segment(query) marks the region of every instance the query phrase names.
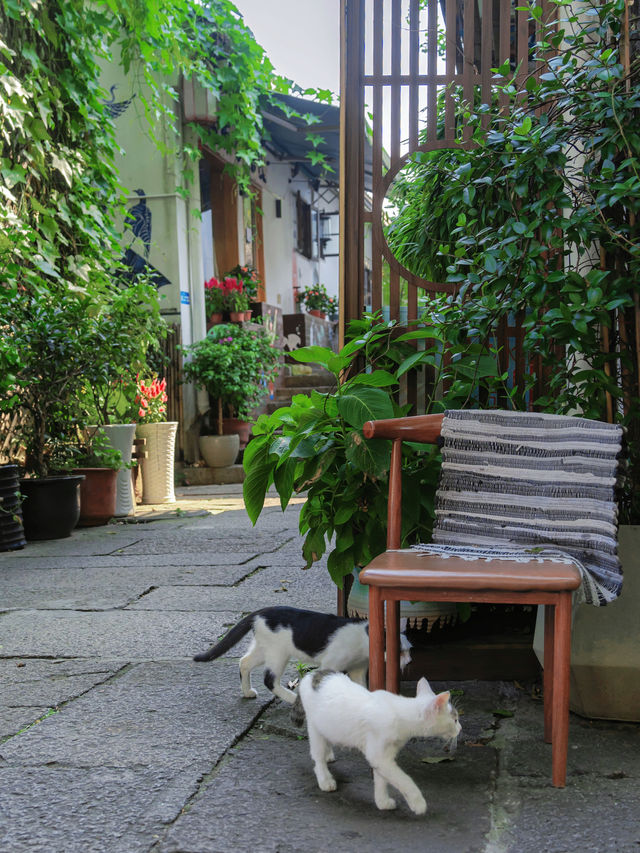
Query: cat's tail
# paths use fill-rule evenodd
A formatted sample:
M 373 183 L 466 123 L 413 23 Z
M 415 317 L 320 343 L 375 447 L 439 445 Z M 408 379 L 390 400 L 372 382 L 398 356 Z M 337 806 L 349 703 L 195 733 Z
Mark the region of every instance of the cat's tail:
M 290 710 L 290 717 L 291 721 L 295 726 L 300 727 L 303 725 L 305 718 L 304 708 L 299 693 L 297 693 L 295 701 Z
M 254 620 L 256 614 L 252 613 L 241 620 L 217 643 L 207 651 L 194 656 L 192 660 L 200 662 L 209 661 L 218 658 L 234 646 L 252 629 Z

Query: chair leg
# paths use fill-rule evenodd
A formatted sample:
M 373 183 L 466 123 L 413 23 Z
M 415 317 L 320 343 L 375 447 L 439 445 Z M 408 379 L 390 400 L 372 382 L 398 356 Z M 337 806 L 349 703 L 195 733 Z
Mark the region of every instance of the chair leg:
M 569 715 L 570 662 L 571 652 L 571 609 L 572 601 L 571 592 L 559 594 L 556 608 L 553 653 L 553 668 L 554 680 L 552 698 L 552 783 L 554 787 L 564 787 L 566 783 L 566 776 L 568 749 Z
M 369 590 L 369 687 L 371 691 L 384 688 L 385 684 L 384 637 L 384 602 L 379 588 L 370 585 Z
M 552 743 L 552 718 L 553 696 L 554 666 L 553 656 L 554 644 L 555 605 L 544 605 L 544 644 L 543 667 L 543 689 L 544 711 L 544 739 L 546 743 Z
M 400 670 L 399 666 L 400 650 L 400 602 L 395 600 L 387 600 L 386 609 L 386 689 L 394 693 L 398 694 L 400 689 Z

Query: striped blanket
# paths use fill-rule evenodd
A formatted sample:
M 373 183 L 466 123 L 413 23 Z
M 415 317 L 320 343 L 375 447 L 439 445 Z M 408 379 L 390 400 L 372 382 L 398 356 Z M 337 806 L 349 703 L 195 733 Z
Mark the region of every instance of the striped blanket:
M 618 456 L 621 448 L 622 429 L 615 425 L 575 417 L 503 411 L 446 411 L 442 428 L 442 471 L 436 498 L 436 517 L 432 544 L 413 547 L 446 557 L 454 554 L 467 559 L 506 559 L 524 561 L 550 559 L 573 562 L 581 569 L 582 581 L 580 600 L 595 605 L 607 604 L 620 594 L 622 573 L 617 555 L 617 509 L 614 497 Z

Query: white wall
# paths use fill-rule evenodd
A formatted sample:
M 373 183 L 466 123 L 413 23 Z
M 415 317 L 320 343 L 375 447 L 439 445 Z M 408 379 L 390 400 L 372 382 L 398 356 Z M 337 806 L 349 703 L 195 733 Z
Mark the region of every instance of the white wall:
M 266 290 L 266 301 L 282 308 L 284 314 L 296 313 L 298 309 L 294 302 L 294 283 L 301 289 L 320 283 L 327 287 L 329 295 L 338 296 L 338 258 L 307 258 L 296 250 L 296 197 L 298 190 L 303 200 L 318 210 L 338 210 L 337 196 L 327 204 L 326 200 L 320 199 L 300 173 L 293 179 L 291 164 L 287 163 L 280 164 L 272 162 L 265 169 L 267 181 L 262 190 L 263 229 Z M 281 200 L 281 218 L 276 218 L 276 199 Z M 327 250 L 337 251 L 337 238 Z M 334 230 L 337 230 L 337 217 Z

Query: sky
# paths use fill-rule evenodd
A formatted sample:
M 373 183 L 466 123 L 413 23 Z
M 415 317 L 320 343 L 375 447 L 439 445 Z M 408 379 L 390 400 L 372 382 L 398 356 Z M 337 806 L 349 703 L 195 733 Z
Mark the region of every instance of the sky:
M 251 29 L 256 40 L 263 48 L 279 74 L 289 77 L 304 88 L 326 88 L 338 95 L 339 89 L 339 47 L 340 0 L 233 0 L 247 26 Z

